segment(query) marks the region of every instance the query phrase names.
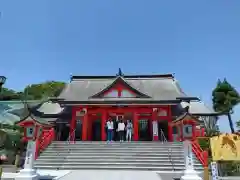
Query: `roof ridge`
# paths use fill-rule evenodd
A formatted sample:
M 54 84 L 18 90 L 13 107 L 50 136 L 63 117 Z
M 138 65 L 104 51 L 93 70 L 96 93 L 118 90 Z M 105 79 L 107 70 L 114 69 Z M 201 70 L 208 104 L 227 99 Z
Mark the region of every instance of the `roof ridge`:
M 123 78 L 161 78 L 159 77 L 164 78 L 174 78 L 174 74 L 157 74 L 147 75 L 142 74 L 138 75 L 123 75 Z M 72 75 L 71 77 L 71 81 L 77 80 L 80 79 L 113 79 L 119 77 L 115 75 L 116 76 L 107 75 L 103 75 L 95 76 L 97 75 L 83 76 L 76 76 Z

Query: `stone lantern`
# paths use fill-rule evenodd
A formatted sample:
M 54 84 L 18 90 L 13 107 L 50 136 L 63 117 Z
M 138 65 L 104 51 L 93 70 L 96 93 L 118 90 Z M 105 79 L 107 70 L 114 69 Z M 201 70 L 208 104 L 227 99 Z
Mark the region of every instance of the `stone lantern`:
M 27 141 L 27 149 L 24 166 L 24 170 L 23 168 L 15 179 L 16 180 L 38 180 L 39 178 L 39 176 L 34 168 L 34 163 L 36 151 L 36 139 L 40 137 L 42 133 L 42 128 L 50 125 L 45 122 L 41 121 L 35 117 L 30 115 L 28 117 L 18 122 L 17 125 L 18 125 L 24 128 L 24 141 Z
M 202 180 L 202 179 L 196 171 L 195 172 L 194 166 L 193 155 L 192 148 L 192 144 L 191 142 L 192 136 L 190 137 L 185 137 L 185 139 L 183 143 L 185 164 L 185 168 L 184 172 L 182 177 L 181 175 L 181 180 Z M 182 107 L 184 107 L 186 111 L 185 115 L 189 115 L 190 103 L 188 102 L 183 102 L 181 103 Z M 195 139 L 195 134 L 194 137 Z

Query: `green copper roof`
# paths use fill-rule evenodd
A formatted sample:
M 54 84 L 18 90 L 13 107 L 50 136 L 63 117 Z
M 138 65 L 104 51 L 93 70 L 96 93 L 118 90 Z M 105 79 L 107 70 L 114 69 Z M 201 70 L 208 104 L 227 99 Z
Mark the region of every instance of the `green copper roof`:
M 3 124 L 8 124 L 13 125 L 22 120 L 27 118 L 29 115 L 30 114 L 28 110 L 25 106 L 24 102 L 20 101 L 0 101 L 0 123 Z M 36 106 L 35 107 L 39 108 L 36 110 L 38 111 L 45 114 L 45 113 L 49 114 L 47 113 L 57 114 L 62 111 L 62 109 L 58 104 L 54 103 L 45 102 L 38 100 L 34 100 L 36 101 L 27 101 L 28 106 L 32 107 Z M 48 121 L 49 118 L 42 118 L 34 116 L 33 118 L 41 124 L 49 124 Z M 51 117 L 50 121 L 54 121 Z M 41 107 L 37 107 L 38 105 Z

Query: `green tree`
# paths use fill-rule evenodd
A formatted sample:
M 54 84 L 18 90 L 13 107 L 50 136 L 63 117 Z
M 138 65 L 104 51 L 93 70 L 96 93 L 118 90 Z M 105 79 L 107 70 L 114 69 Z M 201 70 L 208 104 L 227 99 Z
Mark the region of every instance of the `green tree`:
M 47 97 L 57 97 L 63 89 L 65 85 L 65 83 L 63 82 L 52 81 L 48 81 L 44 83 L 34 84 L 28 86 L 24 89 L 24 93 L 27 99 L 30 100 L 34 100 L 45 99 Z
M 236 122 L 236 125 L 238 129 L 238 132 L 240 132 L 240 120 Z
M 0 155 L 6 155 L 8 158 L 7 163 L 14 164 L 19 164 L 19 152 L 20 154 L 23 150 L 25 145 L 21 140 L 23 136 L 23 128 L 16 125 L 2 124 L 0 124 L 0 140 L 1 138 L 0 147 Z
M 19 93 L 13 90 L 6 88 L 2 88 L 0 95 L 0 100 L 19 100 L 20 98 L 20 97 Z
M 233 122 L 231 116 L 232 113 L 234 108 L 239 102 L 240 97 L 239 94 L 233 86 L 225 79 L 222 81 L 218 80 L 216 88 L 214 89 L 212 93 L 212 97 L 213 107 L 216 112 L 219 112 L 228 117 L 230 128 L 232 133 L 234 133 L 235 132 Z

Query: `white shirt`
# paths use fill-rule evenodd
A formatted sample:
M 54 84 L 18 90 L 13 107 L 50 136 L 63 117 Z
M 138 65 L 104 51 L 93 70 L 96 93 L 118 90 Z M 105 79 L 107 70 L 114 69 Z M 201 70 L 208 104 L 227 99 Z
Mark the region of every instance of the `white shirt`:
M 114 129 L 113 125 L 113 121 L 109 122 L 111 121 L 107 121 L 107 129 L 112 130 Z
M 123 123 L 118 123 L 118 131 L 124 131 L 125 129 L 125 124 Z

